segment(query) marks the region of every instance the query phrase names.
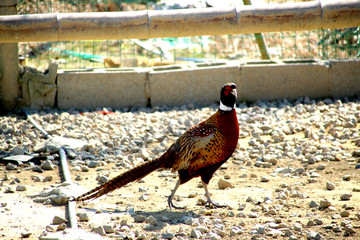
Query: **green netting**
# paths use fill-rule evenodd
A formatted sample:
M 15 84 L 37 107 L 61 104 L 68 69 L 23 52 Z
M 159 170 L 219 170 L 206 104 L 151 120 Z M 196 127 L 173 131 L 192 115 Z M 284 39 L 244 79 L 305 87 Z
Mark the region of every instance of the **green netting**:
M 313 31 L 297 31 L 275 32 L 256 34 L 247 34 L 212 36 L 202 36 L 179 38 L 161 38 L 145 40 L 72 41 L 65 42 L 19 43 L 19 53 L 27 65 L 39 68 L 47 68 L 50 59 L 58 59 L 60 63 L 60 68 L 92 68 L 115 67 L 142 67 L 194 62 L 201 62 L 235 60 L 248 60 L 261 59 L 261 53 L 266 54 L 273 60 L 302 59 L 337 59 L 360 58 L 359 26 L 354 28 L 317 30 Z M 53 0 L 21 0 L 18 4 L 18 14 L 35 14 L 56 12 L 60 13 L 79 12 L 130 11 L 153 9 L 186 8 L 186 4 L 169 6 L 170 1 L 133 0 L 126 1 L 112 0 L 107 1 L 95 0 L 79 0 L 75 1 Z M 253 4 L 268 4 L 290 2 L 285 0 L 270 0 L 263 3 L 259 0 L 252 0 Z M 267 50 L 260 49 L 255 38 L 263 38 Z M 206 7 L 206 1 L 193 1 L 193 7 Z

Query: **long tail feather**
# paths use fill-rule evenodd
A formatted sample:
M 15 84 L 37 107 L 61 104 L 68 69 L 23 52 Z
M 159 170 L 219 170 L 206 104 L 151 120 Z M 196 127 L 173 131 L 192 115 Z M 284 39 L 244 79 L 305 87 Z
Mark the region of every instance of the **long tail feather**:
M 71 200 L 76 202 L 89 200 L 97 198 L 115 190 L 129 183 L 140 179 L 164 165 L 164 158 L 161 157 L 156 159 L 143 163 L 128 171 L 123 173 L 103 184 L 86 193 L 83 194 Z

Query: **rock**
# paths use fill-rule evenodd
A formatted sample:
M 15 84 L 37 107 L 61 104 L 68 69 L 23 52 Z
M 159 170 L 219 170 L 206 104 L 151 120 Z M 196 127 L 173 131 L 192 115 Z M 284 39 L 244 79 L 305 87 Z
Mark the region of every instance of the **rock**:
M 24 238 L 29 238 L 32 234 L 32 232 L 30 231 L 25 231 L 21 233 L 21 237 Z
M 47 176 L 41 181 L 46 182 L 51 182 L 53 180 L 53 176 L 51 175 L 49 176 Z
M 340 200 L 346 201 L 351 199 L 350 198 L 352 197 L 352 194 L 343 194 L 340 196 Z
M 22 185 L 19 185 L 16 187 L 16 191 L 26 191 L 27 190 L 26 186 Z
M 352 156 L 356 157 L 360 157 L 360 150 L 355 150 L 352 152 Z
M 92 232 L 96 233 L 102 236 L 105 236 L 106 234 L 104 228 L 101 226 L 97 226 L 99 227 L 95 227 L 91 229 L 91 233 Z
M 351 180 L 351 176 L 349 175 L 345 175 L 344 177 L 343 175 L 343 180 L 346 181 L 350 181 Z
M 68 149 L 74 148 L 77 149 L 82 149 L 86 144 L 86 142 L 82 140 L 72 138 L 68 138 L 54 135 L 54 136 L 46 141 L 35 145 L 34 150 L 36 152 L 45 152 L 47 151 L 51 153 L 56 153 L 58 152 L 60 148 L 65 147 Z
M 140 151 L 140 156 L 144 161 L 145 159 L 145 161 L 149 159 L 150 155 L 145 148 L 142 148 Z
M 143 186 L 140 186 L 138 189 L 139 193 L 140 192 L 146 193 L 148 190 L 148 188 Z
M 334 190 L 335 189 L 335 185 L 333 183 L 329 182 L 327 182 L 326 185 L 326 189 L 329 190 Z
M 13 179 L 10 183 L 10 185 L 12 185 L 17 184 L 21 182 L 19 178 L 17 178 Z
M 67 204 L 70 198 L 70 196 L 67 196 L 69 195 L 62 193 L 57 194 L 59 195 L 52 195 L 49 197 L 53 204 L 55 205 L 62 206 Z
M 152 216 L 150 216 L 146 218 L 146 222 L 150 224 L 155 226 L 158 225 L 158 222 L 156 218 Z
M 201 238 L 202 235 L 200 231 L 198 230 L 192 229 L 190 235 L 191 239 L 192 238 L 198 239 Z
M 191 225 L 195 225 L 196 221 L 197 222 L 194 218 L 190 217 L 185 217 L 183 220 L 184 224 Z
M 123 225 L 120 227 L 120 231 L 123 232 L 129 232 L 131 230 L 129 226 L 125 225 Z
M 34 182 L 43 182 L 45 178 L 43 176 L 39 175 L 35 176 L 32 177 L 32 178 Z
M 17 166 L 16 165 L 12 163 L 8 163 L 5 168 L 7 170 L 16 170 L 17 168 Z
M 315 225 L 315 222 L 313 220 L 309 220 L 306 225 L 307 227 L 311 227 Z
M 63 223 L 67 223 L 68 221 L 65 219 L 59 216 L 54 216 L 53 221 L 52 219 L 52 224 L 57 225 L 59 225 Z
M 146 217 L 142 215 L 134 215 L 133 217 L 135 222 L 140 223 L 145 221 L 146 219 Z
M 228 181 L 223 179 L 221 179 L 218 181 L 218 185 L 219 189 L 223 189 L 222 190 L 227 188 L 231 188 L 235 187 L 231 184 L 232 183 Z
M 58 226 L 56 230 L 57 231 L 62 231 L 66 229 L 67 227 L 68 226 L 64 223 L 63 223 L 59 225 Z
M 22 147 L 17 146 L 12 149 L 12 153 L 15 155 L 24 155 L 27 151 L 27 149 Z
M 356 233 L 356 231 L 353 226 L 352 226 L 349 224 L 348 224 L 344 226 L 345 235 L 347 236 L 352 235 Z
M 249 218 L 258 218 L 259 216 L 260 215 L 256 212 L 250 212 L 248 215 Z
M 319 205 L 319 209 L 327 208 L 332 205 L 331 202 L 326 199 L 322 200 L 321 200 Z
M 270 180 L 271 179 L 267 176 L 262 176 L 260 181 L 263 182 L 269 182 Z
M 324 238 L 317 232 L 311 231 L 310 231 L 307 233 L 307 239 L 312 240 L 319 240 Z
M 164 233 L 161 234 L 161 235 L 163 239 L 171 239 L 175 237 L 176 236 L 172 233 L 168 232 Z
M 233 237 L 240 234 L 244 232 L 241 228 L 237 227 L 232 227 L 230 231 L 230 237 Z
M 27 162 L 28 161 L 34 158 L 34 156 L 28 155 L 12 155 L 10 156 L 4 157 L 3 160 L 6 161 L 15 161 L 19 163 Z
M 315 224 L 318 225 L 322 225 L 323 223 L 323 221 L 321 219 L 317 218 L 315 219 L 314 220 Z
M 108 182 L 110 179 L 106 176 L 100 175 L 99 174 L 96 178 L 97 181 L 101 184 Z
M 87 213 L 78 213 L 76 214 L 80 222 L 88 222 L 90 219 Z
M 295 223 L 293 226 L 294 230 L 300 232 L 302 231 L 302 225 L 299 223 Z
M 326 167 L 326 165 L 324 164 L 319 164 L 316 169 L 320 171 L 325 169 Z
M 41 167 L 43 170 L 54 170 L 54 167 L 51 161 L 49 160 L 44 160 L 46 161 L 42 162 Z
M 47 232 L 55 232 L 55 230 L 52 226 L 48 225 L 47 224 L 46 228 L 45 228 Z
M 6 187 L 4 193 L 15 193 L 14 189 L 10 186 L 8 187 Z
M 139 199 L 139 200 L 143 201 L 147 201 L 149 198 L 147 194 L 144 194 L 140 196 Z
M 87 166 L 83 166 L 82 168 L 82 172 L 89 172 L 89 167 Z
M 36 165 L 36 167 L 35 165 L 32 169 L 32 171 L 39 173 L 43 173 L 44 172 L 42 168 Z
M 76 175 L 75 180 L 76 181 L 81 181 L 82 180 L 82 176 L 80 175 Z
M 91 168 L 95 168 L 98 167 L 98 161 L 90 161 L 87 163 L 87 167 Z
M 309 203 L 309 207 L 314 208 L 316 208 L 320 205 L 318 204 L 314 201 L 313 200 Z
M 103 225 L 104 232 L 105 231 L 108 235 L 110 233 L 114 233 L 115 231 L 112 225 Z
M 332 229 L 333 232 L 342 232 L 342 230 L 340 226 L 334 226 Z
M 349 217 L 350 216 L 350 212 L 346 210 L 345 210 L 341 212 L 340 215 L 342 218 Z

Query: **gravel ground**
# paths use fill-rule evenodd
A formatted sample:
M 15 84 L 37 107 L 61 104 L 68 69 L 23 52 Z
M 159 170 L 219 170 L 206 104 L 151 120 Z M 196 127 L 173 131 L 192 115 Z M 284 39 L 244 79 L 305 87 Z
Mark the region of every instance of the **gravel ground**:
M 143 179 L 99 199 L 78 205 L 77 211 L 80 229 L 84 230 L 76 236 L 86 238 L 147 239 L 327 239 L 360 239 L 360 123 L 360 99 L 345 99 L 339 100 L 325 99 L 316 101 L 308 98 L 301 98 L 294 102 L 283 100 L 269 102 L 259 101 L 250 105 L 241 102 L 237 110 L 240 127 L 240 137 L 237 150 L 230 159 L 214 176 L 209 187 L 213 200 L 229 205 L 221 209 L 209 209 L 203 206 L 205 200 L 199 179 L 195 179 L 180 187 L 175 198 L 176 204 L 186 206 L 185 210 L 168 210 L 166 199 L 176 182 L 176 175 L 168 171 L 157 171 Z M 162 107 L 114 110 L 110 109 L 55 111 L 30 112 L 32 117 L 54 138 L 48 141 L 24 116 L 12 114 L 0 117 L 0 204 L 0 237 L 6 239 L 55 239 L 67 239 L 74 234 L 66 225 L 64 206 L 70 196 L 82 193 L 142 162 L 154 158 L 165 151 L 182 132 L 210 116 L 217 109 L 216 105 L 197 109 L 191 105 L 174 108 Z M 69 145 L 66 149 L 74 184 L 63 183 L 59 177 L 58 148 L 62 145 Z M 86 232 L 94 234 L 89 237 Z

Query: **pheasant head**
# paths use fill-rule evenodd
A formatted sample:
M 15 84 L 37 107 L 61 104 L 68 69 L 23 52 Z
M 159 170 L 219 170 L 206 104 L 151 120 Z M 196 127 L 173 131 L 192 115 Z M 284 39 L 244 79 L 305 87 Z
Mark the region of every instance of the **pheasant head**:
M 220 105 L 219 107 L 221 111 L 230 111 L 234 109 L 236 105 L 236 100 L 237 96 L 236 85 L 233 83 L 228 83 L 224 85 L 225 86 L 221 89 L 220 96 Z

